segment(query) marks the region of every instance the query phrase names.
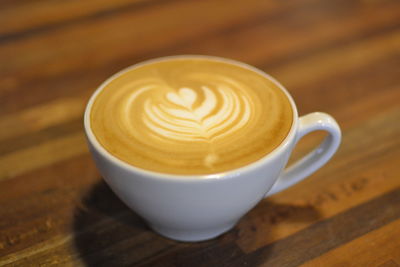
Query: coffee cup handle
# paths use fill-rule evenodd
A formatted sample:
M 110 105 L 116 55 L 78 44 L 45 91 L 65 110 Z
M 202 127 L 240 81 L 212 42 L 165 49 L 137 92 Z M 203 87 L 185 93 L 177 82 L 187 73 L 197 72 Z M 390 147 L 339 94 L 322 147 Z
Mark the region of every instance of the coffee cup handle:
M 279 192 L 297 183 L 313 173 L 325 164 L 335 153 L 341 141 L 341 130 L 334 118 L 328 114 L 320 112 L 316 112 L 305 115 L 299 118 L 299 126 L 295 142 L 296 143 L 304 136 L 309 133 L 317 130 L 321 130 L 325 131 L 329 134 L 319 146 L 290 166 L 286 168 L 266 196 L 269 196 Z

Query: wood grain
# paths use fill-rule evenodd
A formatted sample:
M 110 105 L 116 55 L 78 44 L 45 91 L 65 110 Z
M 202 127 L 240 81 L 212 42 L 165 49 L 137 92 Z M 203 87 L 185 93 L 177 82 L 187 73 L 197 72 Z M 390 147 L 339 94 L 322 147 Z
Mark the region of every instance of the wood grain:
M 4 0 L 0 5 L 0 154 L 0 266 L 306 266 L 400 266 L 400 164 L 400 22 L 400 2 L 395 0 L 332 0 L 267 1 L 187 0 L 48 1 Z M 150 231 L 141 218 L 131 211 L 111 192 L 96 169 L 85 144 L 82 121 L 83 111 L 89 96 L 101 82 L 120 69 L 143 60 L 159 56 L 190 53 L 215 55 L 237 59 L 254 65 L 273 75 L 285 85 L 295 100 L 301 115 L 318 110 L 330 113 L 338 120 L 343 132 L 343 140 L 339 151 L 326 166 L 296 186 L 262 201 L 242 219 L 233 230 L 216 239 L 198 243 L 181 243 L 165 239 Z M 315 133 L 301 140 L 291 158 L 291 162 L 305 154 L 323 138 L 323 134 Z

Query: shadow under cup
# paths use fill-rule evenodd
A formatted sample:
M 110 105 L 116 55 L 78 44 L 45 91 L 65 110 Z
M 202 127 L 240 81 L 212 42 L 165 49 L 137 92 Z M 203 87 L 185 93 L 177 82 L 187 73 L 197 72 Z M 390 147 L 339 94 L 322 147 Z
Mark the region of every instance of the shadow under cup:
M 99 143 L 91 129 L 90 113 L 95 98 L 108 82 L 125 71 L 116 74 L 100 86 L 91 98 L 85 110 L 84 123 L 88 144 L 96 165 L 106 182 L 117 196 L 129 207 L 146 220 L 150 227 L 162 235 L 175 240 L 184 241 L 200 241 L 213 238 L 231 229 L 239 219 L 264 198 L 281 175 L 295 144 L 299 138 L 308 132 L 317 128 L 305 126 L 303 131 L 299 136 L 299 120 L 294 102 L 286 90 L 273 78 L 259 70 L 240 62 L 212 57 L 204 57 L 245 67 L 264 76 L 278 86 L 287 97 L 291 105 L 293 117 L 292 125 L 286 137 L 279 146 L 262 158 L 243 167 L 219 173 L 202 175 L 178 175 L 149 171 L 132 166 L 112 155 Z M 303 169 L 310 169 L 299 176 L 293 177 L 293 170 L 289 176 L 279 179 L 281 184 L 274 193 L 285 188 L 302 179 L 311 172 L 323 165 L 332 155 L 337 148 L 340 131 L 336 138 L 328 138 L 320 147 L 335 147 L 327 154 L 331 155 L 310 153 L 310 158 L 306 158 L 306 163 L 301 163 Z M 140 63 L 145 64 L 159 60 L 168 60 L 174 56 Z M 312 125 L 316 125 L 318 118 L 312 118 Z M 319 167 L 313 163 L 319 160 Z M 323 159 L 319 159 L 320 155 L 325 155 Z M 306 165 L 313 165 L 313 170 Z M 189 56 L 203 58 L 203 56 Z M 297 173 L 299 166 L 295 167 Z

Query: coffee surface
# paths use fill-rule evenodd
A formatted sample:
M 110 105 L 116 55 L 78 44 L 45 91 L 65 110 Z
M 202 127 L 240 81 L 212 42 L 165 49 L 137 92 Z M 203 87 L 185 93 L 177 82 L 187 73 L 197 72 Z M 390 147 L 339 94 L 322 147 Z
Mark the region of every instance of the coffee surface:
M 292 125 L 292 111 L 290 103 L 286 96 L 278 86 L 264 76 L 246 67 L 211 58 L 195 57 L 177 57 L 142 64 L 129 69 L 108 82 L 96 97 L 92 107 L 90 119 L 92 131 L 101 145 L 114 156 L 136 167 L 161 173 L 193 175 L 218 173 L 241 167 L 258 160 L 276 148 L 285 139 Z

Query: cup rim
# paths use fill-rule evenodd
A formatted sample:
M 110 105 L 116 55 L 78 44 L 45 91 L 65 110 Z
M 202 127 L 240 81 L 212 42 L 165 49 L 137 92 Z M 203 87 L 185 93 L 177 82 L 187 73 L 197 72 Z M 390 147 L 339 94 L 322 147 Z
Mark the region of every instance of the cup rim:
M 184 55 L 174 55 L 155 58 L 139 62 L 123 69 L 114 74 L 100 84 L 93 93 L 86 105 L 84 113 L 84 129 L 88 142 L 93 146 L 95 150 L 114 164 L 121 168 L 131 172 L 138 173 L 150 178 L 166 180 L 165 179 L 189 182 L 207 181 L 217 179 L 227 179 L 238 176 L 245 172 L 250 172 L 260 167 L 270 160 L 283 152 L 290 144 L 295 137 L 298 123 L 298 112 L 294 101 L 292 97 L 283 85 L 270 75 L 259 69 L 246 63 L 236 60 L 216 56 L 204 55 L 198 55 L 186 54 Z M 265 77 L 274 83 L 278 88 L 282 90 L 290 102 L 292 110 L 292 124 L 288 133 L 281 143 L 273 150 L 259 159 L 244 166 L 217 173 L 207 174 L 173 174 L 153 171 L 134 166 L 120 159 L 113 155 L 104 148 L 97 139 L 91 128 L 90 115 L 93 104 L 98 94 L 112 81 L 130 70 L 138 67 L 156 62 L 165 61 L 172 59 L 178 59 L 180 58 L 200 58 L 229 63 L 251 70 Z

